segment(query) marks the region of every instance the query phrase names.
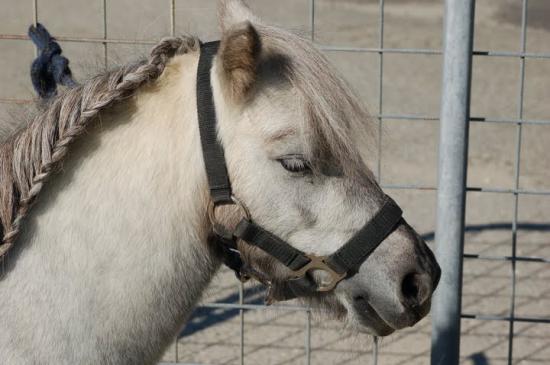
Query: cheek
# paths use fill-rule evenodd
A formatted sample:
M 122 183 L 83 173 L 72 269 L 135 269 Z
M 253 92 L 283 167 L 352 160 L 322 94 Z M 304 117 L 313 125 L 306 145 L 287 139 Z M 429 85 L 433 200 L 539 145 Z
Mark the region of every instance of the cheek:
M 301 219 L 303 227 L 307 229 L 314 228 L 318 222 L 318 218 L 317 213 L 312 210 L 312 207 L 306 205 L 303 200 L 298 200 L 294 202 L 294 207 Z
M 367 209 L 362 198 L 353 196 L 346 188 L 345 180 L 341 178 L 326 178 L 324 182 L 311 192 L 309 209 L 317 217 L 317 225 L 326 229 L 331 227 L 338 231 L 345 231 L 357 229 L 364 224 Z
M 244 202 L 248 207 L 256 221 L 269 227 L 276 225 L 288 226 L 299 217 L 298 209 L 293 203 L 297 198 L 296 182 L 286 174 L 284 169 L 275 161 L 271 160 L 261 152 L 251 148 L 240 151 L 240 159 L 236 159 L 228 166 L 230 173 L 234 194 Z

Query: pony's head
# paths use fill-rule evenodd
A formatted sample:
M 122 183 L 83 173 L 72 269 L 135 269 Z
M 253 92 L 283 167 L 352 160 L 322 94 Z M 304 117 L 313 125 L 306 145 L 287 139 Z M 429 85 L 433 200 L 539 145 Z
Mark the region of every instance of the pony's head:
M 240 0 L 221 1 L 220 21 L 222 36 L 220 47 L 212 69 L 212 84 L 219 126 L 219 137 L 223 146 L 234 194 L 246 204 L 254 220 L 298 249 L 318 255 L 331 254 L 352 237 L 381 207 L 385 196 L 365 162 L 361 147 L 369 143 L 368 128 L 369 116 L 345 83 L 310 42 L 280 29 L 262 24 Z M 340 282 L 335 290 L 309 299 L 313 305 L 349 322 L 352 327 L 378 335 L 386 335 L 397 329 L 413 325 L 429 312 L 431 296 L 439 281 L 440 269 L 427 245 L 409 225 L 402 220 L 360 267 L 356 274 Z M 284 280 L 289 274 L 288 269 L 263 252 L 241 242 L 239 246 L 247 262 L 275 280 Z

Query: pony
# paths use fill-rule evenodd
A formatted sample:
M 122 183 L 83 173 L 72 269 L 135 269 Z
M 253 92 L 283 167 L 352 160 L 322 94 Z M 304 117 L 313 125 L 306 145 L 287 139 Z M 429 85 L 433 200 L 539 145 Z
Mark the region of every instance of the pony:
M 54 96 L 31 121 L 0 144 L 0 204 L 2 273 L 0 280 L 0 356 L 3 364 L 154 364 L 185 323 L 221 263 L 207 211 L 210 200 L 197 119 L 196 78 L 201 44 L 196 37 L 166 38 L 152 49 L 150 58 L 109 71 Z M 298 249 L 321 256 L 333 252 L 375 215 L 386 197 L 365 163 L 364 145 L 369 141 L 369 114 L 335 70 L 307 39 L 261 22 L 241 0 L 221 0 L 219 7 L 221 42 L 210 72 L 213 97 L 217 116 L 217 137 L 223 149 L 235 196 L 244 202 L 256 221 Z M 354 274 L 341 281 L 332 291 L 300 299 L 330 317 L 338 318 L 355 330 L 382 336 L 415 324 L 429 312 L 431 296 L 439 281 L 440 269 L 429 247 L 403 219 Z M 247 264 L 277 281 L 289 276 L 289 270 L 264 252 L 239 241 L 237 246 Z M 224 222 L 235 221 L 235 210 L 227 209 L 216 212 Z

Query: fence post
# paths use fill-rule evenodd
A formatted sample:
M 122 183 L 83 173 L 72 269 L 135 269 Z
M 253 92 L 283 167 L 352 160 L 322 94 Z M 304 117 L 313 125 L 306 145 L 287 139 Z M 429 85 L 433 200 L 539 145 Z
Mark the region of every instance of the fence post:
M 441 281 L 434 297 L 433 312 L 431 365 L 457 365 L 459 361 L 460 347 L 460 325 L 462 282 L 462 269 L 464 234 L 469 113 L 475 0 L 445 0 L 444 48 L 440 131 L 437 205 L 436 252 L 437 259 L 442 269 Z

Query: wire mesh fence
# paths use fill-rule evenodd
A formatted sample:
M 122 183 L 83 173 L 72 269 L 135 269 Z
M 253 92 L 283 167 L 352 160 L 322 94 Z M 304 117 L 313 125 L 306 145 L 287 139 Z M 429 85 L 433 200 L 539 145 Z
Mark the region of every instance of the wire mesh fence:
M 462 361 L 482 364 L 483 358 L 511 364 L 550 361 L 550 354 L 545 353 L 544 338 L 550 337 L 550 313 L 546 310 L 523 310 L 525 294 L 518 309 L 518 282 L 524 283 L 532 274 L 541 286 L 550 278 L 547 234 L 549 230 L 547 203 L 542 203 L 550 193 L 550 187 L 543 172 L 536 184 L 522 184 L 522 167 L 533 162 L 533 153 L 526 161 L 523 152 L 531 146 L 524 143 L 525 127 L 545 128 L 541 135 L 546 136 L 550 120 L 548 108 L 542 108 L 539 113 L 525 113 L 526 100 L 528 76 L 534 81 L 538 75 L 526 72 L 529 62 L 537 62 L 536 70 L 543 70 L 550 61 L 550 51 L 537 46 L 541 39 L 550 40 L 550 33 L 537 30 L 532 52 L 528 46 L 528 30 L 529 0 L 510 1 L 513 10 L 519 13 L 517 49 L 492 49 L 492 42 L 484 42 L 485 49 L 477 49 L 478 41 L 492 39 L 490 35 L 474 41 L 473 92 L 470 138 L 475 140 L 480 128 L 513 128 L 513 141 L 506 144 L 514 151 L 505 185 L 499 180 L 477 181 L 478 171 L 475 166 L 466 186 L 467 196 L 464 294 L 463 299 L 463 333 Z M 433 242 L 435 195 L 437 188 L 434 166 L 422 166 L 425 161 L 409 160 L 401 155 L 406 164 L 417 163 L 419 172 L 403 173 L 402 164 L 394 168 L 395 157 L 387 142 L 396 143 L 386 136 L 401 127 L 437 130 L 439 120 L 438 95 L 436 107 L 429 110 L 395 108 L 396 76 L 412 57 L 422 57 L 417 66 L 419 72 L 431 73 L 436 90 L 442 86 L 439 77 L 443 51 L 439 39 L 426 47 L 410 47 L 393 32 L 387 40 L 387 27 L 395 27 L 398 9 L 413 12 L 411 5 L 399 0 L 332 1 L 328 0 L 297 0 L 305 14 L 301 27 L 330 59 L 342 63 L 357 57 L 367 56 L 368 74 L 363 75 L 355 73 L 352 77 L 368 79 L 370 93 L 361 94 L 369 103 L 376 122 L 376 156 L 371 165 L 382 187 L 391 190 L 408 205 L 430 212 L 423 213 L 420 226 L 428 231 L 423 238 Z M 271 358 L 263 358 L 263 363 L 327 363 L 313 353 L 322 353 L 323 342 L 316 347 L 311 308 L 295 305 L 264 306 L 261 302 L 262 289 L 236 284 L 227 272 L 222 272 L 204 301 L 163 360 L 170 363 L 212 363 L 194 357 L 193 350 L 206 353 L 203 358 L 217 359 L 228 357 L 215 355 L 215 351 L 231 352 L 231 363 L 262 363 L 253 355 L 263 348 L 272 348 Z M 506 97 L 505 103 L 515 105 L 511 114 L 511 107 L 503 108 L 506 114 L 486 112 L 475 97 L 489 103 L 491 96 L 478 94 L 476 80 L 491 80 L 476 72 L 480 59 L 516 63 L 516 96 L 513 102 Z M 110 26 L 124 14 L 109 15 L 110 3 L 106 0 L 97 0 L 96 9 L 101 13 L 101 30 L 92 36 L 54 34 L 61 43 L 99 47 L 102 66 L 110 66 L 112 48 L 118 46 L 147 46 L 157 43 L 157 37 L 125 37 L 113 35 Z M 429 348 L 403 354 L 389 346 L 389 341 L 400 342 L 404 337 L 413 339 L 413 346 L 418 346 L 413 331 L 405 332 L 386 342 L 369 344 L 351 357 L 336 357 L 339 363 L 428 363 Z M 346 44 L 325 30 L 329 26 L 351 22 L 349 18 L 333 19 L 334 7 L 346 7 L 349 16 L 361 6 L 366 6 L 372 21 L 376 16 L 376 26 L 370 25 L 369 43 L 353 40 Z M 191 1 L 181 0 L 166 0 L 154 3 L 166 24 L 158 35 L 175 35 L 182 31 L 196 32 L 191 29 L 179 27 L 178 20 Z M 480 348 L 470 344 L 469 332 L 476 333 L 477 322 L 503 322 L 507 330 L 498 329 L 498 344 Z M 502 284 L 503 275 L 508 277 L 500 289 L 483 294 L 484 288 L 476 288 L 473 292 L 498 299 L 499 305 L 475 306 L 480 296 L 470 295 L 469 286 L 497 271 L 498 282 Z M 282 321 L 274 327 L 293 342 L 292 346 L 276 346 L 286 338 L 280 338 L 265 344 L 259 343 L 248 349 L 247 342 L 254 342 L 254 333 L 264 337 L 267 332 L 256 332 L 263 322 Z M 41 21 L 42 9 L 50 5 L 43 1 L 29 0 L 23 15 L 29 25 Z M 214 328 L 225 321 L 231 322 L 233 327 L 201 342 L 194 343 L 191 337 L 203 328 Z M 29 42 L 24 32 L 10 32 L 1 30 L 0 43 L 8 47 L 15 42 Z M 33 102 L 32 98 L 5 92 L 0 94 L 0 104 L 28 104 Z M 529 324 L 543 325 L 526 338 L 543 345 L 531 346 L 529 355 L 518 349 L 515 339 L 520 336 L 522 345 L 526 344 L 523 334 L 534 330 Z M 541 243 L 527 249 L 519 247 L 523 232 L 536 232 Z M 480 0 L 476 6 L 482 10 L 476 22 L 476 29 L 484 30 L 486 0 Z M 435 29 L 442 29 L 443 7 L 433 4 Z M 473 224 L 490 216 L 506 216 L 508 212 L 511 219 L 500 223 Z M 548 304 L 547 288 L 532 296 L 530 300 Z M 487 237 L 484 232 L 504 238 L 497 244 L 476 241 Z M 495 214 L 495 210 L 479 208 L 486 201 L 501 208 L 506 214 Z M 522 214 L 521 199 L 529 200 L 524 206 L 537 214 Z M 216 344 L 228 338 L 229 346 L 216 348 Z M 499 24 L 492 29 L 503 27 L 512 33 L 511 26 Z M 399 135 L 410 138 L 409 129 L 404 129 Z M 405 141 L 397 144 L 402 149 L 410 148 Z M 548 152 L 544 142 L 537 141 L 537 146 L 542 143 L 542 152 Z M 477 158 L 480 144 L 472 147 Z M 429 335 L 429 329 L 420 340 L 425 342 Z M 506 203 L 494 203 L 493 199 L 505 199 Z M 339 332 L 333 342 L 339 341 L 343 336 Z M 395 355 L 390 362 L 385 362 L 386 356 Z M 351 80 L 355 87 L 362 80 Z M 474 267 L 476 262 L 483 262 L 482 267 Z M 539 170 L 548 164 L 538 163 Z M 387 19 L 387 6 L 392 9 Z M 418 144 L 430 143 L 426 138 Z M 505 300 L 507 304 L 504 309 L 500 303 Z M 487 73 L 488 67 L 478 67 Z M 540 84 L 536 90 L 546 90 Z

